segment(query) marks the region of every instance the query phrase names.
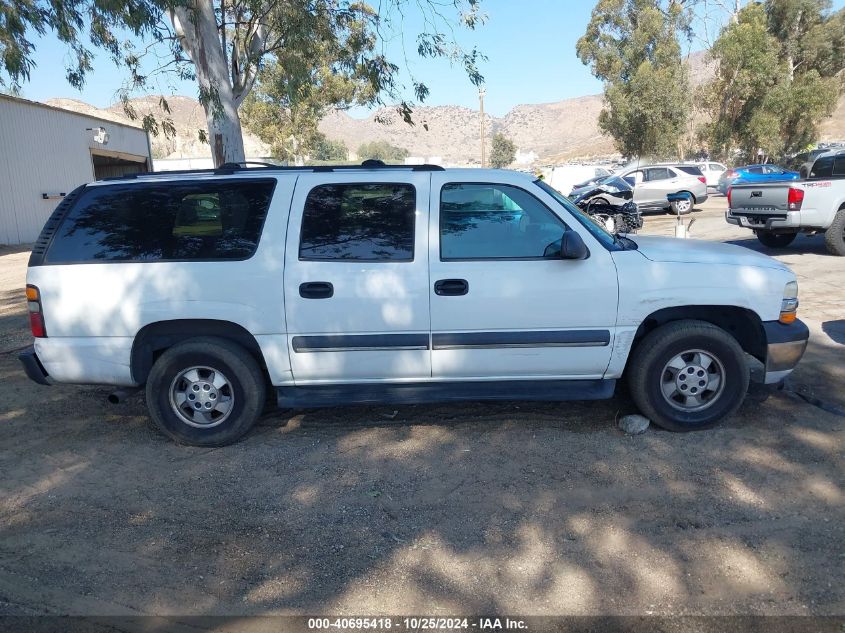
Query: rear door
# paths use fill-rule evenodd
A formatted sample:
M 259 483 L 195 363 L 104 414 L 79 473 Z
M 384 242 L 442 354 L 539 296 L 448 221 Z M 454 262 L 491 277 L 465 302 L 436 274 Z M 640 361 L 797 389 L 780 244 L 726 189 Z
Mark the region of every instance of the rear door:
M 288 227 L 285 260 L 284 288 L 291 363 L 295 384 L 382 381 L 411 381 L 430 378 L 427 213 L 429 188 L 429 173 L 393 170 L 382 172 L 302 174 L 296 183 Z

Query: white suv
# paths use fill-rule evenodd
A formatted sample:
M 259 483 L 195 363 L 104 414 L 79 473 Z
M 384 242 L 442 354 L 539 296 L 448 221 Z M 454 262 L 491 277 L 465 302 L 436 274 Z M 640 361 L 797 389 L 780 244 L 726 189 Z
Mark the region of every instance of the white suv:
M 708 197 L 707 181 L 698 165 L 682 164 L 655 164 L 641 167 L 630 167 L 618 174 L 634 188 L 634 201 L 641 211 L 657 210 L 668 211 L 680 215 L 691 213 L 695 204 L 703 203 Z
M 590 399 L 611 397 L 617 380 L 626 374 L 635 403 L 657 424 L 677 432 L 704 428 L 731 414 L 742 402 L 750 378 L 746 353 L 765 363 L 765 382 L 776 382 L 791 372 L 806 347 L 808 329 L 796 319 L 797 289 L 795 274 L 778 261 L 737 246 L 688 240 L 610 235 L 550 186 L 524 174 L 508 171 L 372 165 L 350 168 L 242 168 L 233 164 L 214 171 L 141 175 L 89 184 L 67 195 L 47 223 L 30 257 L 27 294 L 35 346 L 20 356 L 28 375 L 38 383 L 103 383 L 127 390 L 144 386 L 151 418 L 162 431 L 180 443 L 211 446 L 230 443 L 249 431 L 269 399 L 282 407 L 315 407 L 339 404 L 474 399 Z

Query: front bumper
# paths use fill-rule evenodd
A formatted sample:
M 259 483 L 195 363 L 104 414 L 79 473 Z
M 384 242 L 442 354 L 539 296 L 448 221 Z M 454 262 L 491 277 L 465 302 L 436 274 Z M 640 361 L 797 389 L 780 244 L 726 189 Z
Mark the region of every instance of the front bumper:
M 38 358 L 33 346 L 30 346 L 20 353 L 18 357 L 24 368 L 25 373 L 30 379 L 39 384 L 45 385 L 49 385 L 53 384 L 52 380 Z
M 791 324 L 783 324 L 778 321 L 764 321 L 763 326 L 767 344 L 765 364 L 765 384 L 778 383 L 791 373 L 794 368 L 801 359 L 807 347 L 809 336 L 809 329 L 802 321 L 798 320 Z

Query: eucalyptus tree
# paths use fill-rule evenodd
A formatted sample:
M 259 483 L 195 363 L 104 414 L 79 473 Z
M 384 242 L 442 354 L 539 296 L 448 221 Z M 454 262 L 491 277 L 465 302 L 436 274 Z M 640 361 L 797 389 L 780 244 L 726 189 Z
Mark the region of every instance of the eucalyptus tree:
M 401 32 L 406 11 L 420 12 L 424 31 L 416 34 L 417 52 L 422 57 L 445 57 L 463 66 L 473 84 L 483 82 L 477 66 L 480 55 L 476 49 L 466 50 L 458 43 L 454 23 L 473 30 L 483 19 L 478 0 L 381 0 L 381 14 L 364 2 L 349 0 L 129 0 L 123 3 L 106 0 L 5 0 L 0 6 L 0 69 L 13 88 L 28 80 L 34 69 L 35 42 L 30 37 L 52 34 L 69 48 L 71 62 L 67 68 L 68 83 L 80 88 L 93 69 L 94 49 L 100 47 L 127 70 L 127 81 L 120 91 L 128 115 L 134 116 L 128 97 L 133 91 L 145 89 L 154 75 L 173 72 L 182 78 L 195 78 L 208 129 L 206 140 L 210 143 L 215 164 L 244 161 L 244 152 L 239 108 L 250 93 L 268 57 L 298 47 L 327 28 L 347 29 L 350 23 L 365 21 L 367 31 L 375 32 L 380 39 L 391 39 Z M 401 99 L 405 87 L 399 82 L 399 67 L 382 54 L 374 54 L 360 58 L 360 72 L 369 75 L 381 98 L 399 100 L 405 120 L 410 120 L 411 101 Z M 421 101 L 429 94 L 425 83 L 412 78 L 413 95 Z M 150 54 L 158 55 L 164 46 L 167 52 L 165 61 L 148 70 Z M 158 129 L 156 119 L 148 117 L 143 124 L 154 133 Z M 454 11 L 453 15 L 444 14 L 446 5 Z M 166 99 L 161 106 L 167 112 Z
M 728 156 L 737 151 L 749 159 L 759 154 L 779 158 L 804 149 L 817 140 L 819 124 L 834 111 L 839 96 L 842 92 L 845 67 L 845 11 L 831 12 L 827 0 L 768 0 L 764 3 L 751 3 L 740 11 L 737 22 L 726 25 L 710 52 L 719 66 L 715 78 L 703 89 L 703 100 L 712 121 L 705 125 L 703 136 L 714 155 Z
M 682 63 L 681 38 L 690 38 L 692 13 L 689 5 L 682 0 L 598 0 L 585 33 L 577 42 L 576 50 L 579 57 L 604 84 L 605 106 L 599 117 L 599 128 L 612 137 L 618 150 L 627 157 L 664 156 L 679 153 L 691 107 L 691 94 L 686 66 Z

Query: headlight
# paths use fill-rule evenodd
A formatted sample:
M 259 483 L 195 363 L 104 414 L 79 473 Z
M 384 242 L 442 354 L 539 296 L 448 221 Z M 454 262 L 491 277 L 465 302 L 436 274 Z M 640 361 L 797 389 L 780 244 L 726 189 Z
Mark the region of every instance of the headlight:
M 788 324 L 793 323 L 797 317 L 797 309 L 799 304 L 798 297 L 798 286 L 797 281 L 791 281 L 785 285 L 779 320 L 781 323 Z

